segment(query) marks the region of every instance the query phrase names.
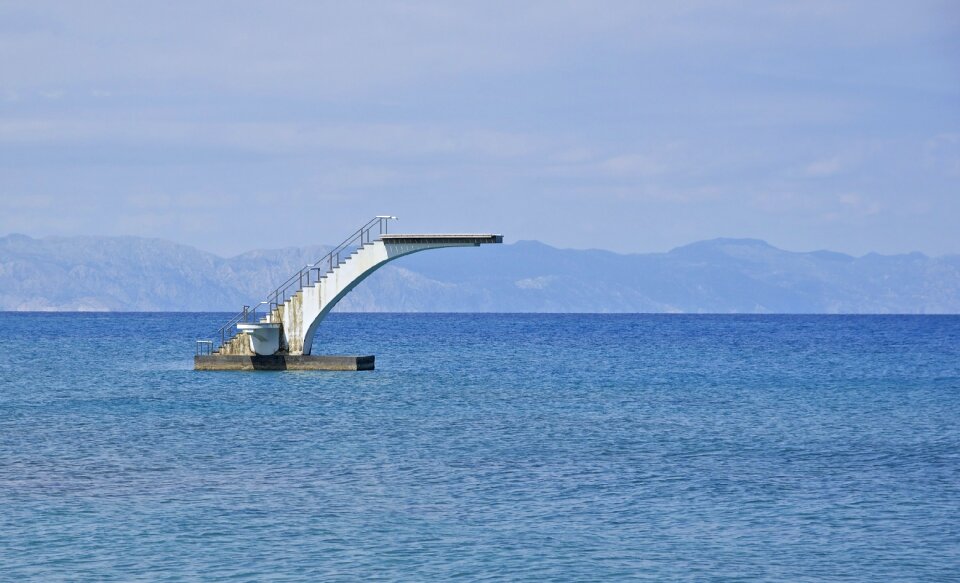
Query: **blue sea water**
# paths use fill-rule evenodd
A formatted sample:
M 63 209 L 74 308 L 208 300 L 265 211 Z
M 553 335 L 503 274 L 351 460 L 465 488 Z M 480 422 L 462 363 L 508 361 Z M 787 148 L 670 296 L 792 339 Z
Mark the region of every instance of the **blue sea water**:
M 223 314 L 3 314 L 0 321 L 0 577 L 4 580 L 604 580 L 935 581 L 960 579 L 960 317 L 334 314 L 323 326 L 316 345 L 325 353 L 377 355 L 376 372 L 193 372 L 193 341 L 221 324 Z

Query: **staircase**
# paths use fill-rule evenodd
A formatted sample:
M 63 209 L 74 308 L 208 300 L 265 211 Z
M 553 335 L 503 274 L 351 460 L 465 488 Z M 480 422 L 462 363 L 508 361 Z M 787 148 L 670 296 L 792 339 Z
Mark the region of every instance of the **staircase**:
M 316 328 L 337 302 L 374 271 L 389 261 L 412 253 L 435 248 L 466 246 L 478 246 L 485 243 L 502 243 L 502 236 L 490 234 L 444 234 L 400 235 L 387 233 L 388 223 L 397 217 L 382 215 L 373 218 L 321 259 L 302 268 L 252 308 L 247 306 L 217 331 L 214 340 L 197 340 L 197 355 L 310 355 Z
M 396 220 L 395 216 L 381 215 L 373 218 L 328 253 L 313 263 L 306 265 L 268 294 L 267 298 L 251 307 L 244 305 L 243 310 L 218 329 L 213 341 L 198 341 L 197 354 L 209 353 L 225 355 L 253 355 L 249 333 L 238 330 L 237 326 L 251 322 L 281 324 L 284 314 L 295 309 L 292 303 L 302 301 L 304 287 L 318 285 L 330 274 L 349 261 L 375 240 L 388 232 L 389 220 Z M 285 351 L 282 345 L 280 351 Z

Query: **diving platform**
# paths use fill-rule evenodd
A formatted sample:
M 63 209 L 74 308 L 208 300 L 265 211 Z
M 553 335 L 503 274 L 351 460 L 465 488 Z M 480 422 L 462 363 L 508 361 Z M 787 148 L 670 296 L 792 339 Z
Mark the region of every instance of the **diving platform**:
M 392 216 L 382 215 L 374 218 L 322 258 L 303 267 L 258 304 L 244 307 L 240 313 L 219 329 L 214 339 L 198 340 L 194 369 L 199 370 L 373 370 L 374 356 L 314 356 L 314 337 L 319 326 L 336 304 L 368 276 L 387 263 L 413 253 L 434 249 L 454 247 L 475 247 L 484 244 L 500 244 L 504 238 L 498 234 L 395 234 L 387 232 L 390 221 L 397 220 Z

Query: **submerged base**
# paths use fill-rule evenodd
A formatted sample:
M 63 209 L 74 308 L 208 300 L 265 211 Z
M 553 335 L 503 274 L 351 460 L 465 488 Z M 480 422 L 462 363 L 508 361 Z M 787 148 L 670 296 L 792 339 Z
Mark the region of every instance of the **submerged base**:
M 374 355 L 358 356 L 270 355 L 245 356 L 241 355 L 225 355 L 214 354 L 194 357 L 194 370 L 226 370 L 230 371 L 245 370 L 308 370 L 349 371 L 374 370 Z

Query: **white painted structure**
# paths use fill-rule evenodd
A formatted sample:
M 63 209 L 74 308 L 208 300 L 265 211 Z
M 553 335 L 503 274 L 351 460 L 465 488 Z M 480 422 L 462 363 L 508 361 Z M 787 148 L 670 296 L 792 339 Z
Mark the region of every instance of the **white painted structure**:
M 260 322 L 256 323 L 237 323 L 237 331 L 248 334 L 250 341 L 250 351 L 256 354 L 274 354 L 280 349 L 280 329 L 281 325 L 279 323 Z
M 315 285 L 304 288 L 284 304 L 280 314 L 285 345 L 290 354 L 311 354 L 315 332 L 324 318 L 343 297 L 377 269 L 391 261 L 413 253 L 437 248 L 478 246 L 482 243 L 502 243 L 502 237 L 495 235 L 436 235 L 383 235 L 381 239 L 365 245 Z
M 385 234 L 382 225 L 394 217 L 377 217 L 355 235 L 358 244 L 346 259 L 341 260 L 336 250 L 316 264 L 308 265 L 287 282 L 300 282 L 297 291 L 287 298 L 284 288 L 273 293 L 274 301 L 260 303 L 271 307 L 269 313 L 259 321 L 247 321 L 248 309 L 220 331 L 236 325 L 236 335 L 228 340 L 224 338 L 217 353 L 224 355 L 251 354 L 262 355 L 282 354 L 293 355 L 311 355 L 316 330 L 325 317 L 342 298 L 372 273 L 385 264 L 403 256 L 422 251 L 448 247 L 470 247 L 490 243 L 502 243 L 502 236 L 493 234 Z M 381 231 L 376 239 L 367 234 L 378 219 Z M 317 273 L 317 279 L 310 279 L 313 272 Z

